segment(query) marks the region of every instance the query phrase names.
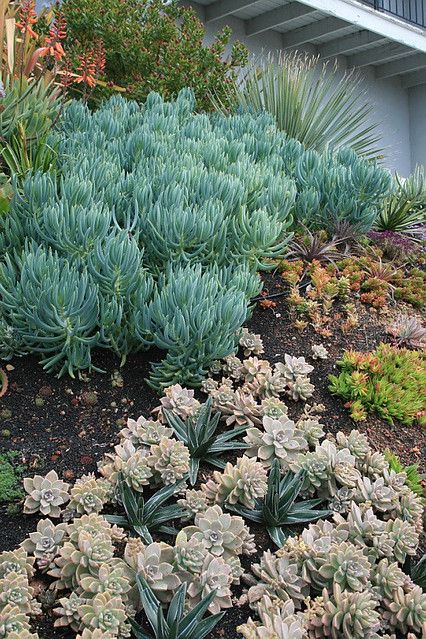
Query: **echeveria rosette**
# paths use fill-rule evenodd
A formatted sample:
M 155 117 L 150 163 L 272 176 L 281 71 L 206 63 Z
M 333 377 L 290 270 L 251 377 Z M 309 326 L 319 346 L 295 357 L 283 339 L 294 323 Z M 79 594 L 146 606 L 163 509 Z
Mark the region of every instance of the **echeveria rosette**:
M 225 560 L 235 555 L 243 554 L 243 542 L 248 532 L 242 517 L 236 516 L 222 511 L 221 506 L 215 505 L 195 517 L 194 526 L 189 526 L 183 529 L 188 538 L 196 538 L 213 556 L 222 556 Z
M 125 607 L 121 598 L 112 594 L 111 592 L 106 591 L 97 594 L 81 606 L 80 612 L 82 623 L 86 626 L 93 629 L 99 629 L 114 636 L 128 636 L 130 633 L 126 623 L 127 613 Z
M 24 550 L 35 557 L 39 569 L 43 572 L 54 566 L 53 562 L 58 553 L 60 548 L 66 537 L 67 529 L 67 524 L 61 523 L 56 525 L 49 519 L 41 519 L 37 524 L 37 530 L 29 534 L 29 536 L 21 545 Z
M 214 591 L 216 592 L 215 596 L 208 609 L 213 614 L 219 613 L 221 609 L 232 607 L 231 594 L 231 586 L 233 579 L 232 568 L 227 564 L 223 558 L 214 556 L 208 552 L 203 563 L 200 574 L 189 583 L 187 591 L 189 599 L 188 603 L 190 607 L 194 607 L 201 599 L 209 595 Z
M 256 456 L 268 469 L 275 458 L 279 460 L 282 471 L 288 470 L 293 462 L 297 460 L 299 454 L 308 450 L 308 442 L 304 437 L 302 431 L 296 428 L 295 423 L 286 416 L 276 419 L 265 416 L 262 421 L 263 430 L 256 428 L 251 428 L 247 430 L 247 435 L 244 439 L 251 447 L 245 452 L 249 456 Z
M 25 500 L 24 505 L 24 512 L 30 514 L 40 512 L 44 515 L 56 518 L 60 516 L 61 512 L 61 506 L 68 502 L 70 498 L 68 493 L 69 485 L 58 478 L 56 471 L 52 470 L 46 476 L 36 475 L 32 478 L 24 478 L 24 488 L 28 495 Z

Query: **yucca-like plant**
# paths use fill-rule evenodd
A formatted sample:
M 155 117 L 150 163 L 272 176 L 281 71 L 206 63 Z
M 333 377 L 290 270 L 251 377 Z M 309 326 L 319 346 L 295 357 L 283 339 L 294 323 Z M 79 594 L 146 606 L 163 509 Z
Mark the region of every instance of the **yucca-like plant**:
M 59 47 L 54 58 L 51 48 L 43 43 L 33 29 L 39 18 L 49 28 L 56 29 L 53 12 L 45 9 L 37 16 L 34 3 L 20 1 L 4 0 L 0 8 L 0 76 L 2 89 L 0 99 L 0 136 L 2 140 L 0 155 L 7 173 L 20 181 L 29 170 L 50 170 L 56 161 L 55 143 L 50 137 L 50 131 L 58 116 L 62 100 L 60 83 L 56 81 L 60 64 L 59 60 L 64 54 L 64 50 L 59 56 Z
M 227 103 L 251 112 L 267 111 L 273 115 L 278 127 L 290 137 L 300 141 L 307 148 L 323 151 L 328 148 L 349 147 L 358 153 L 370 158 L 376 158 L 382 154 L 382 150 L 377 146 L 380 139 L 377 124 L 371 124 L 369 120 L 373 109 L 367 98 L 367 93 L 361 88 L 361 78 L 354 72 L 341 74 L 336 64 L 332 66 L 319 61 L 318 57 L 297 52 L 281 53 L 277 56 L 271 55 L 264 59 L 254 59 L 236 86 L 230 84 Z M 213 102 L 221 111 L 227 111 L 222 103 L 213 96 Z
M 212 398 L 209 398 L 200 409 L 196 415 L 183 420 L 172 412 L 167 410 L 163 411 L 167 422 L 174 431 L 177 438 L 185 444 L 191 454 L 189 476 L 191 485 L 196 484 L 200 462 L 203 461 L 221 469 L 225 468 L 225 463 L 219 456 L 226 451 L 241 450 L 245 449 L 249 446 L 236 438 L 247 431 L 245 426 L 235 428 L 220 434 L 216 433 L 221 414 L 218 412 L 212 416 Z
M 142 539 L 145 543 L 149 544 L 153 542 L 151 532 L 158 532 L 170 535 L 176 535 L 177 531 L 173 527 L 166 524 L 185 515 L 187 511 L 175 504 L 166 504 L 185 482 L 181 481 L 164 487 L 152 495 L 146 502 L 141 493 L 135 492 L 121 476 L 118 483 L 119 497 L 127 516 L 113 515 L 107 515 L 106 519 L 111 523 L 128 528 Z
M 375 228 L 379 231 L 392 231 L 409 235 L 413 240 L 417 239 L 421 239 L 425 231 L 426 217 L 426 180 L 424 167 L 418 164 L 413 173 L 405 179 L 397 174 L 395 176 L 395 188 L 393 193 L 385 200 L 375 223 Z
M 279 462 L 274 459 L 268 478 L 268 486 L 266 496 L 261 500 L 256 500 L 255 508 L 249 509 L 239 505 L 230 506 L 232 510 L 244 517 L 257 523 L 264 525 L 271 539 L 278 547 L 282 547 L 287 537 L 292 531 L 291 527 L 313 521 L 329 515 L 331 511 L 323 509 L 315 509 L 322 503 L 323 499 L 315 499 L 296 501 L 302 489 L 306 477 L 303 471 L 296 474 L 288 472 L 282 477 Z
M 152 629 L 153 635 L 145 630 L 135 621 L 130 619 L 134 636 L 138 639 L 172 639 L 203 639 L 212 631 L 222 618 L 225 613 L 221 612 L 204 617 L 216 595 L 215 589 L 204 597 L 187 613 L 185 609 L 185 603 L 187 587 L 186 582 L 180 585 L 169 604 L 166 615 L 160 602 L 157 598 L 147 582 L 142 576 L 138 575 L 136 579 L 141 603 L 145 614 Z
M 327 239 L 321 231 L 312 232 L 307 228 L 303 226 L 303 234 L 301 238 L 293 239 L 290 243 L 285 258 L 289 260 L 302 260 L 309 263 L 315 260 L 321 263 L 331 263 L 333 264 L 344 256 L 345 248 L 344 244 L 345 238 L 333 239 Z M 342 252 L 339 245 L 342 245 Z

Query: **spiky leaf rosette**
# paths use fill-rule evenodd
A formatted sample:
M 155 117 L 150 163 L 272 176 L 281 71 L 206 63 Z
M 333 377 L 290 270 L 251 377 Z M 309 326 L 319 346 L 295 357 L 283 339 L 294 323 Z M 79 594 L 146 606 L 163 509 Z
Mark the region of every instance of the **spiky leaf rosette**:
M 173 484 L 166 486 L 159 490 L 146 501 L 140 493 L 135 492 L 121 476 L 119 478 L 119 488 L 121 501 L 127 516 L 111 515 L 105 516 L 108 522 L 129 528 L 143 539 L 147 544 L 152 543 L 151 531 L 156 531 L 174 535 L 176 532 L 174 528 L 165 524 L 170 524 L 174 519 L 178 519 L 185 515 L 185 511 L 176 504 L 166 504 L 179 489 L 184 484 L 184 480 Z
M 274 460 L 269 473 L 266 494 L 263 499 L 256 499 L 253 509 L 238 505 L 228 505 L 235 511 L 248 519 L 265 525 L 269 535 L 275 544 L 280 548 L 284 543 L 288 534 L 283 530 L 286 526 L 291 533 L 291 527 L 300 524 L 312 521 L 328 515 L 331 511 L 315 509 L 323 502 L 322 498 L 316 499 L 296 501 L 305 481 L 305 472 L 300 472 L 295 475 L 289 472 L 281 478 L 280 465 L 278 461 Z
M 204 618 L 216 595 L 214 590 L 200 600 L 198 604 L 189 612 L 185 612 L 185 606 L 187 587 L 186 582 L 180 585 L 169 604 L 166 616 L 161 603 L 144 578 L 140 574 L 137 578 L 137 584 L 141 602 L 149 623 L 154 633 L 155 639 L 203 639 L 211 632 L 222 618 L 224 613 L 219 612 Z M 136 639 L 152 639 L 152 635 L 144 630 L 135 621 L 131 621 L 132 629 Z
M 220 413 L 212 414 L 212 398 L 209 398 L 201 407 L 195 417 L 188 417 L 185 421 L 171 411 L 163 411 L 167 422 L 173 430 L 178 439 L 188 448 L 190 455 L 190 462 L 189 475 L 191 484 L 194 485 L 197 479 L 200 461 L 204 461 L 219 468 L 225 468 L 225 463 L 219 458 L 222 453 L 233 450 L 244 450 L 248 445 L 236 439 L 246 430 L 244 426 L 232 429 L 220 434 L 216 434 L 220 418 Z

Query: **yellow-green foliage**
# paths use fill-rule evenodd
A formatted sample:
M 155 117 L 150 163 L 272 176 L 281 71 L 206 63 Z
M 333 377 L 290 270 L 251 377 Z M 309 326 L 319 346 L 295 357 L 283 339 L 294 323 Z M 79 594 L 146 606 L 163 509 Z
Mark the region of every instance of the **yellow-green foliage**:
M 381 344 L 374 352 L 364 353 L 346 351 L 341 361 L 337 362 L 342 370 L 338 376 L 330 376 L 330 389 L 332 393 L 340 396 L 347 400 L 353 420 L 359 421 L 364 420 L 368 412 L 375 412 L 382 418 L 391 423 L 396 419 L 407 425 L 416 422 L 426 426 L 426 353 L 399 348 L 386 344 Z

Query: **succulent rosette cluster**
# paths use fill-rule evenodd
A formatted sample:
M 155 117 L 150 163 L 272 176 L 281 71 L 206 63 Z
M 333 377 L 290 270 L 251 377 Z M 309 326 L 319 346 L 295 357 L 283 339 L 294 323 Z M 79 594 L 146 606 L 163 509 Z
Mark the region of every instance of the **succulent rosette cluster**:
M 401 636 L 417 639 L 426 633 L 426 594 L 405 571 L 407 564 L 418 552 L 423 513 L 423 499 L 409 489 L 406 473 L 392 471 L 385 456 L 371 448 L 365 435 L 356 430 L 326 435 L 320 419 L 324 406 L 305 404 L 299 417 L 291 419 L 285 399 L 304 399 L 303 393 L 296 396 L 297 385 L 309 384 L 312 367 L 302 358 L 288 356 L 273 366 L 257 357 L 263 352 L 258 337 L 243 331 L 240 344 L 247 354 L 244 361 L 233 355 L 214 365 L 214 374 L 203 382 L 203 390 L 211 399 L 211 411 L 221 433 L 237 426 L 243 428 L 244 452 L 207 475 L 203 472 L 192 488 L 185 484 L 191 460 L 190 453 L 167 418 L 168 412 L 195 425 L 204 411 L 194 392 L 177 385 L 167 388 L 153 417 L 128 420 L 113 451 L 104 455 L 97 472 L 84 475 L 71 486 L 61 480 L 55 471 L 25 480 L 25 512 L 45 515 L 17 550 L 0 553 L 0 637 L 7 639 L 40 639 L 31 629 L 32 617 L 40 613 L 33 584 L 35 573 L 50 576 L 49 600 L 56 626 L 66 628 L 80 639 L 121 639 L 130 636 L 130 620 L 142 609 L 137 577 L 142 577 L 165 610 L 181 587 L 186 588 L 186 610 L 191 610 L 210 595 L 208 611 L 214 614 L 232 607 L 235 584 L 248 585 L 242 596 L 252 609 L 250 618 L 236 629 L 246 639 L 394 639 Z M 265 550 L 251 564 L 251 576 L 244 571 L 244 557 L 259 553 L 247 513 L 266 504 L 272 467 L 279 477 L 294 476 L 301 478 L 295 509 L 303 509 L 304 500 L 319 505 L 330 516 L 299 528 L 283 540 L 277 551 Z M 154 540 L 139 536 L 130 515 L 114 517 L 103 512 L 123 512 L 122 482 L 143 504 L 166 489 L 180 519 L 168 531 L 167 544 L 157 528 Z

